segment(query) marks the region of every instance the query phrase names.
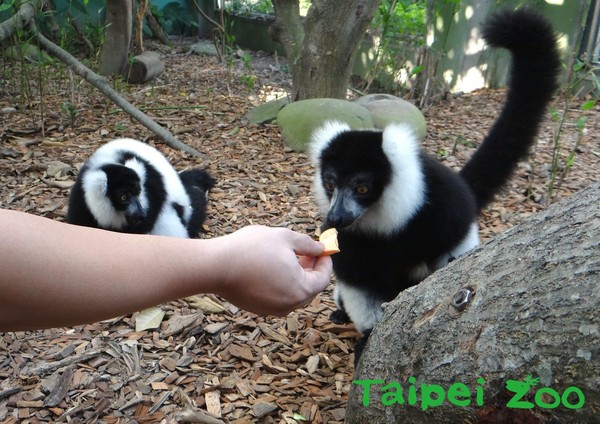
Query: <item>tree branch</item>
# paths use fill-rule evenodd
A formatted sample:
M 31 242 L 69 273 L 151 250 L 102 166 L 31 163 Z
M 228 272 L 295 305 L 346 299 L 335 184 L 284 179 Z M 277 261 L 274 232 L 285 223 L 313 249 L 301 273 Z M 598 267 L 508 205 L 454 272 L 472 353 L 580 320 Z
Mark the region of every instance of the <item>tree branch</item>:
M 34 21 L 35 12 L 40 6 L 39 0 L 35 0 L 21 5 L 20 9 L 10 18 L 0 24 L 0 42 L 11 36 L 19 29 L 28 27 L 37 38 L 41 46 L 49 53 L 63 62 L 73 71 L 95 87 L 123 110 L 155 134 L 169 146 L 205 160 L 206 156 L 175 138 L 172 134 L 126 100 L 110 86 L 107 79 L 95 73 L 80 62 L 70 54 L 46 38 L 38 30 Z
M 126 100 L 110 86 L 107 79 L 95 73 L 80 62 L 70 54 L 47 39 L 38 31 L 34 23 L 30 23 L 31 30 L 36 36 L 41 46 L 49 53 L 63 62 L 78 75 L 91 84 L 127 113 L 162 139 L 165 143 L 174 148 L 198 157 L 205 158 L 205 156 L 196 150 L 176 139 L 170 132 L 150 118 Z
M 27 23 L 33 20 L 36 10 L 39 10 L 40 6 L 39 0 L 29 2 L 22 4 L 18 11 L 10 18 L 0 23 L 0 42 L 2 42 L 14 35 L 17 30 L 26 27 Z

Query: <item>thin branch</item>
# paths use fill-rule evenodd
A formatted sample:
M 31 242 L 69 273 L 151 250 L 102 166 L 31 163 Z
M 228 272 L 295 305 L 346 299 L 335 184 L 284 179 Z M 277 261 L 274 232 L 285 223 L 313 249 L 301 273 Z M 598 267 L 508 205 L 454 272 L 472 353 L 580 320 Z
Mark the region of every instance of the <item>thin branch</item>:
M 12 36 L 17 30 L 28 27 L 36 37 L 41 47 L 64 63 L 73 71 L 95 87 L 114 103 L 155 134 L 169 146 L 205 160 L 206 156 L 175 138 L 172 134 L 126 100 L 110 86 L 107 79 L 95 73 L 80 62 L 70 54 L 43 36 L 38 30 L 33 19 L 36 11 L 40 8 L 40 0 L 35 0 L 22 4 L 18 11 L 10 18 L 0 23 L 0 41 Z
M 205 155 L 176 139 L 172 134 L 126 100 L 110 86 L 107 79 L 95 73 L 80 62 L 70 54 L 44 37 L 37 29 L 32 20 L 29 25 L 31 30 L 36 36 L 41 46 L 50 54 L 63 62 L 78 75 L 84 79 L 95 87 L 112 101 L 135 119 L 154 133 L 163 140 L 166 144 L 175 149 L 181 150 L 194 156 L 206 159 Z
M 196 10 L 208 21 L 213 25 L 219 29 L 220 31 L 225 32 L 225 30 L 223 26 L 218 23 L 208 16 L 198 4 L 196 0 L 192 0 L 192 2 Z

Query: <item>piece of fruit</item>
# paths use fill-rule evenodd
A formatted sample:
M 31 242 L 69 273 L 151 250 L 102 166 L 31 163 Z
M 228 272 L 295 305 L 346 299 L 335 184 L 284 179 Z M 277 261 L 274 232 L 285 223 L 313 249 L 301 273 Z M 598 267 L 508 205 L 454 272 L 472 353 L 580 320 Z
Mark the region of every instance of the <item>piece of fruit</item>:
M 340 252 L 337 237 L 338 232 L 335 228 L 331 228 L 320 234 L 319 240 L 325 245 L 325 249 L 321 254 L 321 256 L 328 256 Z

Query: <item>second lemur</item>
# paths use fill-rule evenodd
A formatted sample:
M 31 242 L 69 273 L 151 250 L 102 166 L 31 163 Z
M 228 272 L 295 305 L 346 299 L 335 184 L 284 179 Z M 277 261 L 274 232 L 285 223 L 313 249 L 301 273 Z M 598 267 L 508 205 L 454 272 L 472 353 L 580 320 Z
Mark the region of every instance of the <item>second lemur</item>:
M 534 141 L 547 106 L 556 90 L 561 64 L 553 27 L 541 16 L 529 9 L 496 13 L 484 24 L 483 35 L 489 46 L 509 49 L 513 58 L 506 101 L 499 116 L 480 146 L 458 174 L 423 152 L 413 131 L 407 125 L 390 125 L 384 131 L 366 130 L 355 131 L 340 122 L 330 122 L 314 133 L 311 145 L 311 157 L 316 169 L 314 191 L 326 228 L 336 227 L 341 253 L 332 256 L 337 282 L 334 295 L 338 310 L 332 314 L 332 320 L 339 322 L 350 319 L 359 331 L 367 336 L 382 314 L 382 303 L 390 301 L 405 289 L 418 283 L 430 274 L 479 243 L 477 215 L 494 197 L 509 179 L 519 161 L 525 158 Z
M 144 143 L 131 139 L 121 138 L 105 144 L 95 151 L 82 167 L 70 194 L 67 221 L 73 224 L 127 233 L 162 235 L 186 238 L 197 238 L 205 218 L 208 191 L 213 187 L 215 181 L 204 169 L 194 168 L 178 173 L 158 150 Z

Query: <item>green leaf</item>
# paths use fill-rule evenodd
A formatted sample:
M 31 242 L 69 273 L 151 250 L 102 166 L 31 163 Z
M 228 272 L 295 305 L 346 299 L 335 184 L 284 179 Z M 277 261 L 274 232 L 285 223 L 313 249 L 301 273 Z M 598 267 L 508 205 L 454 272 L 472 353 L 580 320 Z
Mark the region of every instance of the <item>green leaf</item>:
M 586 111 L 591 109 L 595 107 L 596 103 L 596 101 L 594 100 L 589 100 L 582 104 L 581 109 L 582 111 Z
M 587 119 L 586 117 L 579 117 L 576 122 L 576 127 L 579 132 L 581 132 L 585 126 Z
M 419 66 L 415 66 L 411 71 L 409 76 L 411 77 L 421 72 L 424 68 L 424 66 L 420 65 Z
M 2 12 L 11 9 L 13 5 L 13 1 L 9 1 L 9 2 L 1 4 L 0 5 L 0 12 Z

